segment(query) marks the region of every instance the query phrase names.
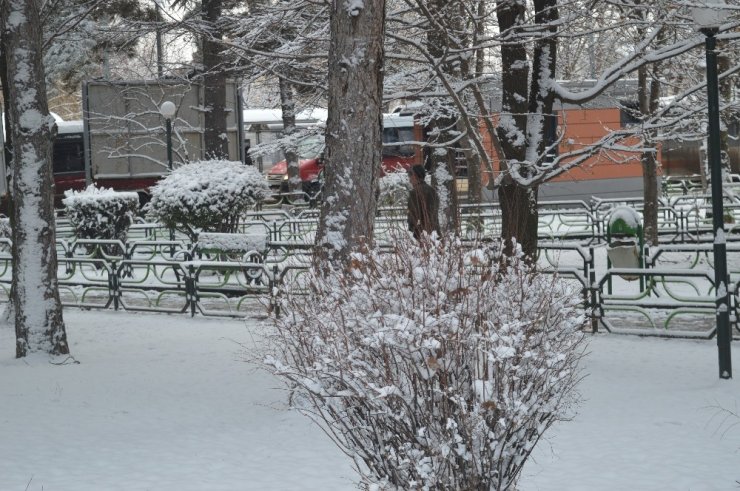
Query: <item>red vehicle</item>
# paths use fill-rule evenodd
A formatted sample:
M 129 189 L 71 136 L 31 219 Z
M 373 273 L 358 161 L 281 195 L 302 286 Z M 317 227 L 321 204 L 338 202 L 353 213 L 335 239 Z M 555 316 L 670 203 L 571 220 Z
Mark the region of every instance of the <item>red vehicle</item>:
M 82 190 L 87 186 L 83 134 L 83 121 L 64 121 L 56 119 L 57 133 L 53 143 L 53 153 L 52 160 L 54 180 L 54 201 L 56 207 L 63 207 L 62 201 L 66 190 Z M 99 179 L 95 181 L 98 186 L 114 188 L 123 191 L 137 191 L 145 201 L 146 190 L 158 180 L 158 178 L 133 178 L 131 179 Z M 6 187 L 0 185 L 0 190 Z M 2 211 L 6 208 L 4 202 Z
M 83 137 L 83 123 L 79 121 L 57 121 L 57 134 L 53 144 L 53 168 L 55 188 L 55 207 L 63 207 L 62 201 L 66 190 L 82 190 L 87 186 Z M 100 187 L 113 188 L 120 191 L 134 191 L 139 193 L 143 203 L 148 197 L 146 192 L 159 178 L 131 178 L 129 179 L 96 179 L 95 183 Z
M 391 114 L 384 117 L 382 162 L 381 169 L 381 175 L 399 169 L 407 169 L 414 165 L 422 163 L 422 153 L 420 147 L 413 142 L 421 141 L 421 128 L 415 125 L 413 117 Z M 324 166 L 323 157 L 324 144 L 323 138 L 316 136 L 310 136 L 299 143 L 297 150 L 299 157 L 299 174 L 302 184 L 302 191 L 309 195 L 315 195 L 320 188 L 319 176 Z M 274 165 L 267 173 L 267 179 L 273 189 L 280 192 L 286 192 L 288 188 L 287 162 L 283 160 Z
M 53 144 L 53 157 L 52 161 L 55 186 L 55 206 L 62 207 L 61 201 L 64 197 L 64 192 L 68 190 L 80 190 L 85 188 L 86 184 L 83 135 L 83 125 L 81 121 L 57 121 L 57 134 Z
M 54 205 L 61 208 L 65 190 L 80 190 L 86 187 L 83 135 L 83 126 L 81 121 L 63 121 L 55 116 L 57 128 L 57 133 L 53 145 L 53 154 L 52 159 L 55 188 L 54 193 Z M 6 183 L 4 179 L 0 184 L 0 191 L 5 195 Z M 7 212 L 7 205 L 3 195 L 2 209 L 3 213 Z M 10 169 L 3 168 L 3 175 L 7 177 L 10 175 Z

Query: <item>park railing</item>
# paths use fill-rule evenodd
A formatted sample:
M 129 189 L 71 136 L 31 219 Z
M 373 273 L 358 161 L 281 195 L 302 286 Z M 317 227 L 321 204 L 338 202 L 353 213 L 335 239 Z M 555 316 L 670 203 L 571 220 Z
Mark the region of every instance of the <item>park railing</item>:
M 579 200 L 540 202 L 539 207 L 539 235 L 541 240 L 567 240 L 587 244 L 604 244 L 607 239 L 606 231 L 611 211 L 617 206 L 631 206 L 639 212 L 643 210 L 642 200 L 637 198 L 617 199 L 594 199 L 588 202 Z M 658 211 L 658 232 L 661 243 L 698 243 L 712 240 L 711 207 L 711 197 L 704 195 L 687 195 L 660 199 Z M 240 222 L 238 232 L 242 233 L 263 232 L 269 234 L 270 241 L 298 241 L 306 243 L 313 243 L 318 225 L 319 209 L 305 206 L 294 205 L 274 207 L 264 206 L 245 215 Z M 464 237 L 497 237 L 501 234 L 502 224 L 501 209 L 497 203 L 486 203 L 478 205 L 464 204 L 460 206 L 460 229 Z M 406 212 L 405 207 L 387 207 L 379 209 L 376 219 L 376 236 L 382 238 L 398 227 L 405 228 Z M 132 226 L 129 235 L 131 239 L 167 240 L 170 236 L 170 230 L 155 223 L 147 223 L 140 220 Z M 725 217 L 730 236 L 740 237 L 740 200 L 736 197 L 725 197 Z M 58 220 L 57 236 L 71 240 L 74 236 L 73 230 L 61 216 Z
M 76 307 L 240 317 L 276 307 L 270 296 L 278 286 L 292 283 L 309 269 L 318 223 L 318 210 L 310 208 L 264 208 L 244 216 L 237 233 L 265 236 L 265 248 L 258 251 L 203 251 L 189 239 L 155 223 L 134 223 L 128 241 L 76 240 L 64 220 L 59 218 L 58 258 L 60 292 L 64 305 Z M 712 255 L 711 206 L 707 197 L 691 196 L 661 202 L 659 217 L 661 246 L 643 249 L 644 269 L 606 268 L 606 225 L 613 207 L 628 205 L 641 210 L 640 200 L 563 201 L 543 203 L 539 211 L 539 245 L 538 264 L 541 271 L 558 275 L 582 290 L 585 311 L 591 317 L 591 329 L 646 334 L 713 337 L 714 333 L 714 294 Z M 472 245 L 497 237 L 501 228 L 501 210 L 495 203 L 477 206 L 463 205 L 460 217 L 462 237 Z M 728 222 L 729 304 L 735 334 L 738 330 L 738 287 L 740 283 L 740 229 Z M 381 244 L 406 225 L 404 208 L 386 208 L 379 211 L 376 223 L 376 238 Z M 3 238 L 0 242 L 0 301 L 7 300 L 12 274 L 9 240 Z M 726 221 L 733 222 L 738 215 L 740 203 L 728 200 Z

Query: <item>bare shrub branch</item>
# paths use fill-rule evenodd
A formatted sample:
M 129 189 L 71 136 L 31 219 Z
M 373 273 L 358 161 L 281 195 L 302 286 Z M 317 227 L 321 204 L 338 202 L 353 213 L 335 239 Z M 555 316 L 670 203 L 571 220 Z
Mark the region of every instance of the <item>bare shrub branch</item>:
M 458 242 L 414 241 L 406 236 L 397 239 L 393 252 L 372 251 L 354 254 L 345 269 L 308 273 L 301 284 L 282 292 L 282 317 L 275 320 L 271 351 L 264 364 L 294 389 L 293 406 L 315 420 L 343 451 L 354 457 L 364 487 L 371 489 L 442 489 L 497 490 L 512 489 L 526 460 L 545 431 L 555 422 L 568 417 L 579 398 L 576 387 L 581 377 L 578 365 L 585 348 L 579 293 L 556 277 L 536 272 L 520 257 L 502 259 L 499 247 L 481 246 L 470 249 Z

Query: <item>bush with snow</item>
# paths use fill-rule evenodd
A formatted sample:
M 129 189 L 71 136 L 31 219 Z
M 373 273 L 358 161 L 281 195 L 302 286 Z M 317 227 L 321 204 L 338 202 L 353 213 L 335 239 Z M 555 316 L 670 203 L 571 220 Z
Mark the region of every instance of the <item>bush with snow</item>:
M 139 204 L 139 198 L 136 192 L 119 192 L 105 188 L 98 188 L 93 184 L 81 191 L 65 190 L 65 197 L 62 202 L 65 206 L 65 212 L 75 232 L 76 237 L 83 239 L 98 239 L 126 241 L 128 231 L 138 210 Z M 108 253 L 113 253 L 121 248 L 115 247 L 110 247 Z
M 309 272 L 303 283 L 286 289 L 279 298 L 284 315 L 274 320 L 273 350 L 263 362 L 293 389 L 294 406 L 317 421 L 347 454 L 354 456 L 364 487 L 372 489 L 461 489 L 500 490 L 513 489 L 523 466 L 539 439 L 554 422 L 568 417 L 579 397 L 575 389 L 581 377 L 578 364 L 584 353 L 583 314 L 579 292 L 555 276 L 537 273 L 520 256 L 502 260 L 497 247 L 464 248 L 458 241 L 418 243 L 406 238 L 398 241 L 392 254 L 375 251 L 355 255 L 345 271 Z
M 385 207 L 391 207 L 406 206 L 411 186 L 407 171 L 403 168 L 389 173 L 379 179 L 379 189 L 378 206 Z
M 5 238 L 9 239 L 12 238 L 12 231 L 10 223 L 10 218 L 2 216 L 0 219 L 0 238 Z
M 213 232 L 234 232 L 240 216 L 257 203 L 262 201 L 270 195 L 269 185 L 264 177 L 252 166 L 247 166 L 240 162 L 221 160 L 205 160 L 191 163 L 177 168 L 151 188 L 151 200 L 146 207 L 149 217 L 169 227 L 184 231 L 195 242 L 200 231 Z

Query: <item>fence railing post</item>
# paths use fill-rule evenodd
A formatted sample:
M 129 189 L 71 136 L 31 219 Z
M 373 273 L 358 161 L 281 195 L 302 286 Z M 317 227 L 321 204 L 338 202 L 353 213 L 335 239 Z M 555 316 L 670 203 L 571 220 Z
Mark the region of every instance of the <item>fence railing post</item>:
M 109 276 L 108 280 L 109 286 L 110 295 L 112 296 L 114 306 L 114 310 L 119 310 L 120 296 L 120 283 L 118 275 L 119 273 L 118 263 L 113 259 L 110 263 Z
M 192 264 L 188 264 L 187 269 L 183 274 L 184 278 L 187 306 L 185 307 L 190 309 L 191 317 L 195 316 L 197 308 L 197 304 L 199 301 L 199 297 L 197 291 L 195 268 Z

